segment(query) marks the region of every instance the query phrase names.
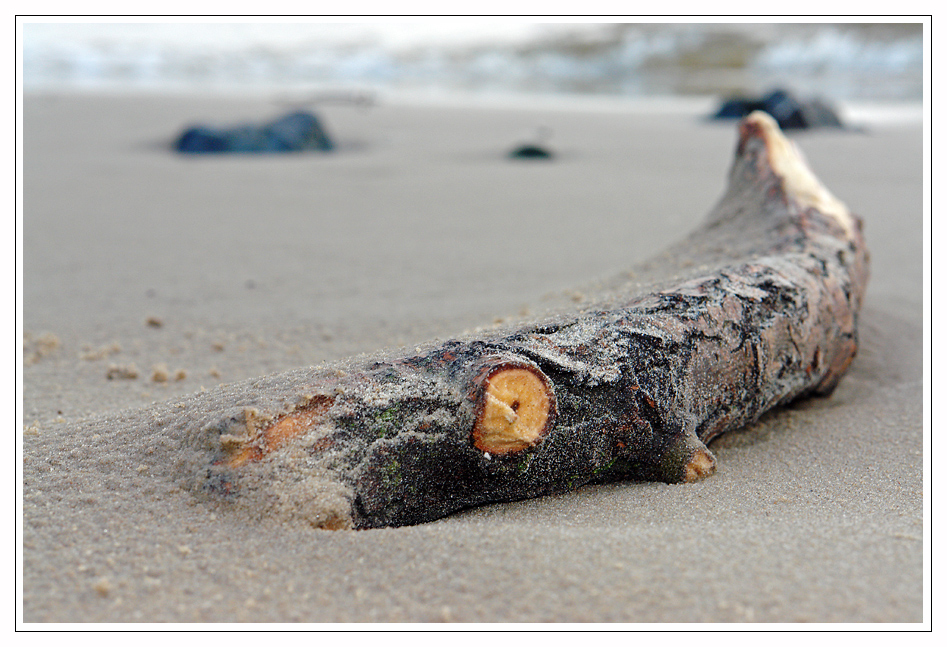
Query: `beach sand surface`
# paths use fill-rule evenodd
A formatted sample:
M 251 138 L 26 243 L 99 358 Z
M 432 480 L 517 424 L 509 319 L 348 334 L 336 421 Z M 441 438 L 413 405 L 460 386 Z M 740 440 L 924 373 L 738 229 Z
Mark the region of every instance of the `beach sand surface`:
M 486 506 L 410 528 L 328 532 L 201 503 L 170 477 L 176 439 L 160 430 L 169 410 L 200 401 L 201 391 L 285 370 L 455 335 L 593 296 L 595 283 L 646 259 L 699 225 L 723 191 L 736 140 L 734 124 L 710 123 L 687 111 L 461 107 L 379 102 L 375 107 L 325 106 L 318 111 L 340 148 L 332 154 L 182 158 L 167 145 L 184 127 L 196 123 L 224 125 L 276 117 L 284 107 L 266 98 L 35 94 L 25 97 L 22 463 L 23 620 L 27 623 L 214 622 L 611 622 L 921 622 L 923 605 L 922 250 L 922 134 L 920 122 L 879 123 L 860 132 L 822 131 L 794 135 L 820 179 L 864 219 L 873 272 L 860 323 L 860 354 L 832 397 L 797 402 L 713 443 L 719 472 L 698 484 L 616 483 L 528 501 Z M 554 161 L 516 162 L 504 155 L 543 128 L 550 129 Z

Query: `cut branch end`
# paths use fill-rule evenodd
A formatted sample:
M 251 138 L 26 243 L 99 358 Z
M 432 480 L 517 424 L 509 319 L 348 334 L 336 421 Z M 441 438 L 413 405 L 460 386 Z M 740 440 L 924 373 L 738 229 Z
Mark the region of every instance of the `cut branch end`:
M 694 454 L 689 462 L 685 465 L 684 472 L 684 482 L 691 483 L 710 476 L 716 471 L 716 460 L 712 453 L 705 448 L 700 448 Z
M 477 419 L 472 433 L 475 447 L 490 454 L 505 454 L 521 451 L 538 443 L 550 428 L 555 409 L 553 392 L 547 380 L 538 370 L 519 366 L 501 366 L 490 373 L 484 382 Z

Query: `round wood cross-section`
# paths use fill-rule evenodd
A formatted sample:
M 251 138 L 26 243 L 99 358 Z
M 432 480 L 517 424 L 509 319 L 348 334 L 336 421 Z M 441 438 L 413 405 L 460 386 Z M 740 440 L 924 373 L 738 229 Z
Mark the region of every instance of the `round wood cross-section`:
M 545 377 L 536 369 L 518 366 L 502 366 L 490 373 L 484 383 L 477 420 L 473 432 L 474 445 L 479 449 L 492 454 L 503 454 L 521 451 L 539 442 L 549 429 L 554 413 L 553 393 Z

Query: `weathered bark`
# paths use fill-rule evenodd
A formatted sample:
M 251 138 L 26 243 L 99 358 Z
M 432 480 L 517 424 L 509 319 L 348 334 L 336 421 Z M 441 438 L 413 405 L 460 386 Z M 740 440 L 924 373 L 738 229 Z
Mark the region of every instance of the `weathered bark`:
M 409 357 L 380 356 L 358 365 L 295 372 L 289 389 L 286 378 L 259 382 L 263 395 L 253 402 L 206 414 L 187 437 L 198 459 L 186 473 L 187 484 L 202 496 L 218 498 L 258 514 L 282 514 L 328 528 L 361 528 L 418 523 L 486 502 L 509 501 L 573 489 L 587 483 L 634 479 L 687 482 L 712 474 L 716 461 L 704 444 L 720 434 L 749 423 L 773 407 L 810 394 L 830 394 L 856 354 L 856 319 L 867 281 L 867 254 L 859 221 L 821 185 L 769 116 L 755 112 L 739 124 L 739 141 L 727 191 L 702 228 L 646 268 L 659 279 L 616 286 L 595 304 L 515 328 L 425 346 Z

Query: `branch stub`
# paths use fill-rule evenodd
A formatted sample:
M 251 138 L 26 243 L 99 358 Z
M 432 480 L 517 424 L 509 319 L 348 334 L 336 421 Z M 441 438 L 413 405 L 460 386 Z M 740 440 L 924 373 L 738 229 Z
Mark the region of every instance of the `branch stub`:
M 489 371 L 482 382 L 477 417 L 472 434 L 475 446 L 482 451 L 498 455 L 519 452 L 538 443 L 550 429 L 555 415 L 555 397 L 550 384 L 546 378 L 538 369 L 526 365 L 502 364 Z

